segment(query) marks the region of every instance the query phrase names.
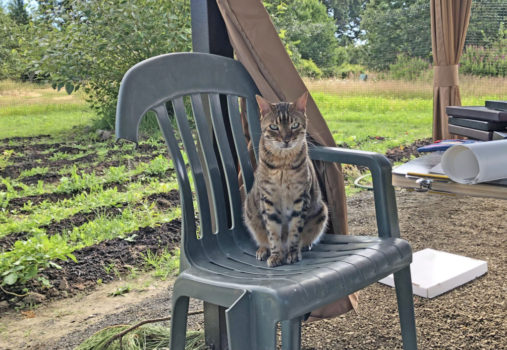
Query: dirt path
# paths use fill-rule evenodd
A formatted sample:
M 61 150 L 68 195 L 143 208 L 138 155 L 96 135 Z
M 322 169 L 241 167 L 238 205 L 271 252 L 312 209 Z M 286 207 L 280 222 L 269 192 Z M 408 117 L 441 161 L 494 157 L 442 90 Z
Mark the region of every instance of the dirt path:
M 163 281 L 155 280 L 148 275 L 143 275 L 133 280 L 116 281 L 99 287 L 94 291 L 88 294 L 82 294 L 71 298 L 55 301 L 47 305 L 43 305 L 32 310 L 27 310 L 22 312 L 10 311 L 0 317 L 0 349 L 10 350 L 27 349 L 47 350 L 54 349 L 72 349 L 88 337 L 97 331 L 113 324 L 131 324 L 146 319 L 170 316 L 171 303 L 170 298 L 173 279 Z M 124 287 L 129 287 L 130 291 L 119 296 L 112 297 L 111 294 Z M 198 319 L 199 315 L 190 317 L 191 329 L 199 329 L 198 323 L 194 321 Z M 191 305 L 190 310 L 195 311 L 203 307 L 195 300 Z
M 399 191 L 397 197 L 402 236 L 411 243 L 414 251 L 431 248 L 488 261 L 488 273 L 480 278 L 434 299 L 414 297 L 420 349 L 472 350 L 477 349 L 503 349 L 507 338 L 505 299 L 505 277 L 507 273 L 507 201 L 466 197 L 454 197 Z M 170 294 L 167 290 L 173 281 L 162 282 L 143 276 L 135 280 L 114 282 L 100 287 L 89 294 L 52 302 L 34 309 L 33 314 L 10 311 L 0 316 L 0 349 L 71 349 L 98 330 L 114 324 L 135 323 L 145 319 L 167 316 L 170 312 Z M 354 349 L 360 350 L 399 349 L 401 345 L 395 294 L 392 288 L 379 284 L 374 284 L 361 292 L 359 313 L 349 313 L 338 318 L 303 325 L 303 350 L 315 350 Z M 348 199 L 350 228 L 353 234 L 372 234 L 375 230 L 375 224 L 372 193 L 363 192 Z M 111 297 L 110 293 L 125 285 L 131 285 L 131 291 L 123 296 Z M 190 317 L 190 329 L 199 329 L 202 324 L 202 315 Z M 194 300 L 190 307 L 194 311 L 201 308 L 201 303 Z

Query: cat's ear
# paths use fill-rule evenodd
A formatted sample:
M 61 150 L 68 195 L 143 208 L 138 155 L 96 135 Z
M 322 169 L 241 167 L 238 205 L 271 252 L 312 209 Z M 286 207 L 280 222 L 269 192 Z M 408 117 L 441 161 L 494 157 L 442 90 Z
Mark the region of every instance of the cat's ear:
M 259 109 L 261 113 L 261 117 L 262 117 L 271 111 L 271 103 L 262 97 L 258 95 L 255 95 L 259 108 Z
M 307 102 L 308 96 L 308 91 L 306 91 L 299 97 L 298 97 L 294 103 L 296 110 L 301 111 L 299 112 L 305 113 L 306 109 Z

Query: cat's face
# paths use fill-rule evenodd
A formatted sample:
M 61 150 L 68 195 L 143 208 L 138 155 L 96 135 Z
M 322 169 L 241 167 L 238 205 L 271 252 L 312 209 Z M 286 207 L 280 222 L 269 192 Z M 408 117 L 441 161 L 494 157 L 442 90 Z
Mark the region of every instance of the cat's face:
M 294 102 L 287 102 L 271 103 L 259 96 L 256 96 L 261 115 L 261 129 L 265 144 L 272 147 L 282 150 L 289 150 L 301 145 L 305 141 L 307 120 L 305 111 L 306 111 L 307 92 L 306 92 Z

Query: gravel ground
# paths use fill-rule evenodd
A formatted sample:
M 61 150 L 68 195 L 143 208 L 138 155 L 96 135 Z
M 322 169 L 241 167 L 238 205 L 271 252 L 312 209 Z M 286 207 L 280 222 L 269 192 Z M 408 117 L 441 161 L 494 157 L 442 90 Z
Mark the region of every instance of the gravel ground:
M 507 250 L 505 245 L 507 237 L 507 201 L 467 197 L 455 197 L 403 191 L 397 191 L 397 197 L 401 235 L 411 243 L 414 252 L 426 248 L 431 248 L 487 261 L 488 274 L 433 299 L 414 297 L 419 349 L 469 350 L 474 349 L 506 349 L 507 332 L 505 296 L 506 292 L 505 276 L 507 271 Z M 361 291 L 358 314 L 351 312 L 335 319 L 303 325 L 303 349 L 401 349 L 401 340 L 394 289 L 377 283 Z M 375 224 L 371 202 L 371 193 L 364 192 L 349 199 L 349 221 L 352 234 L 366 234 L 371 231 Z

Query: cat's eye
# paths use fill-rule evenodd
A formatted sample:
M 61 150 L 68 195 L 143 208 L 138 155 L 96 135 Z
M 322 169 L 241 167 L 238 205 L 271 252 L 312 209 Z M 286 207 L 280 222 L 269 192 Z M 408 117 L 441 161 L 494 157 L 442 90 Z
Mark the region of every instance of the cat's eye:
M 297 129 L 298 128 L 300 124 L 298 122 L 294 122 L 291 126 L 292 129 Z
M 274 124 L 272 124 L 269 126 L 271 130 L 278 130 L 278 128 L 279 130 L 278 125 Z

